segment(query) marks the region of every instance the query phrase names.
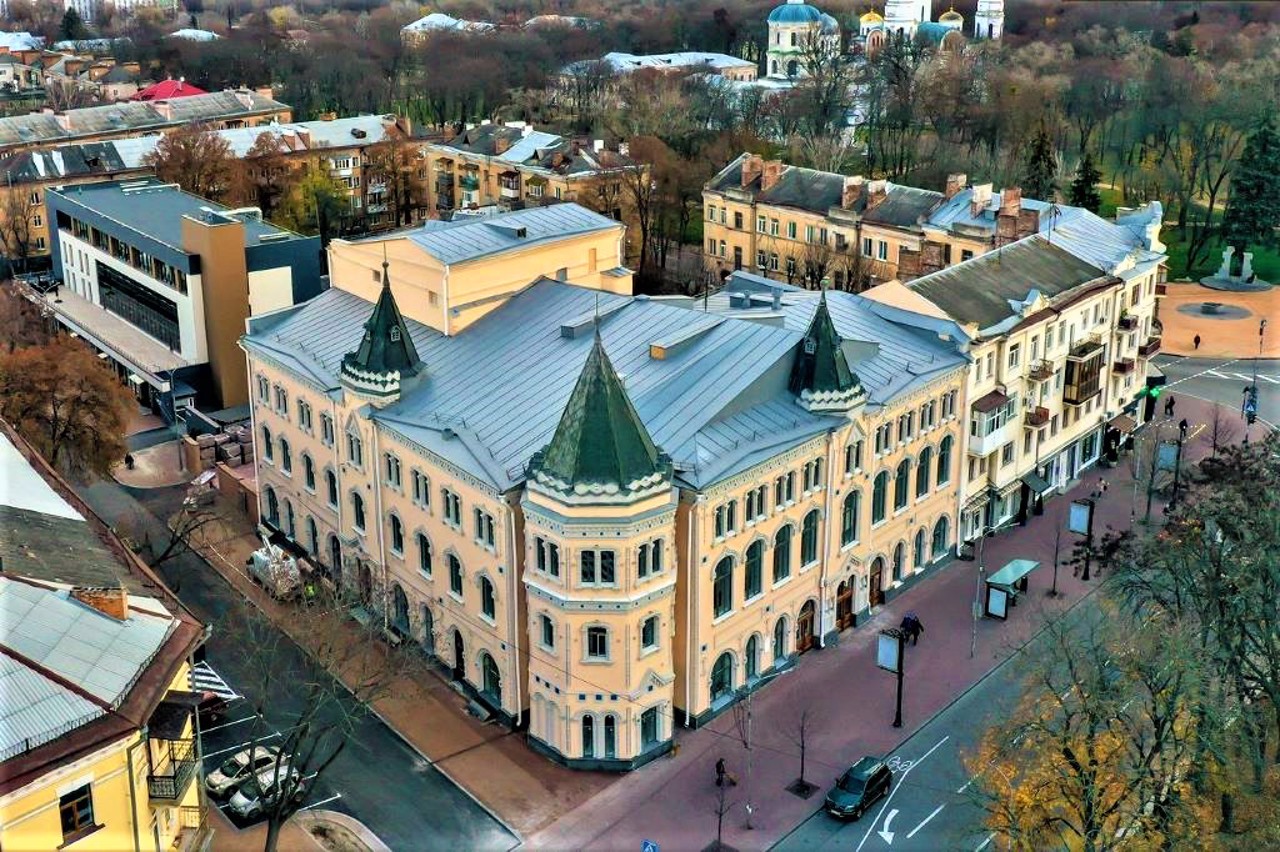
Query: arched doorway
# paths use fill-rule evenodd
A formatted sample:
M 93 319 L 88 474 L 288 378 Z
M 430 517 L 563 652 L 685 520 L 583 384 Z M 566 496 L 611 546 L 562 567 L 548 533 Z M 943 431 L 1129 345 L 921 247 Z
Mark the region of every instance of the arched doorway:
M 501 676 L 496 662 L 489 653 L 485 652 L 481 654 L 482 690 L 493 702 L 496 706 L 501 707 Z
M 787 66 L 787 76 L 793 78 L 799 75 L 799 66 L 797 61 L 793 59 L 788 61 Z
M 796 626 L 796 653 L 804 653 L 813 646 L 815 639 L 815 628 L 816 606 L 813 600 L 808 600 L 801 608 Z
M 847 579 L 839 585 L 837 595 L 837 629 L 842 630 L 852 626 L 854 620 L 853 613 L 853 586 L 852 579 Z
M 266 489 L 267 517 L 268 522 L 278 527 L 279 523 L 279 502 L 274 488 L 268 486 Z
M 434 656 L 435 652 L 434 619 L 431 611 L 427 605 L 422 604 L 422 627 L 423 631 L 422 640 L 422 646 L 424 651 L 430 656 Z
M 729 695 L 733 688 L 733 661 L 730 652 L 724 652 L 717 658 L 712 670 L 710 682 L 710 693 L 711 701 L 714 702 Z
M 336 584 L 340 584 L 342 576 L 342 550 L 340 541 L 336 535 L 330 534 L 328 542 L 329 562 L 329 566 L 332 572 L 331 576 Z
M 465 675 L 465 667 L 464 646 L 463 639 L 459 631 L 455 628 L 453 635 L 454 664 L 452 674 L 455 679 L 463 679 Z
M 882 557 L 877 557 L 872 563 L 869 576 L 869 584 L 870 588 L 868 600 L 870 607 L 878 606 L 884 604 L 883 583 L 885 564 Z
M 406 594 L 398 583 L 393 586 L 393 616 L 391 622 L 392 629 L 403 638 L 408 638 L 410 634 L 409 617 L 409 606 Z

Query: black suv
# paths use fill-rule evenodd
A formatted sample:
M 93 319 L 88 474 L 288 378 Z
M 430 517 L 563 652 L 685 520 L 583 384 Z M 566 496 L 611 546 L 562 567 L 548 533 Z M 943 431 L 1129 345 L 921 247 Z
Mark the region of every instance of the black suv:
M 892 784 L 892 772 L 881 759 L 868 756 L 862 758 L 837 779 L 836 784 L 826 796 L 824 809 L 836 818 L 857 820 L 877 801 L 888 794 Z

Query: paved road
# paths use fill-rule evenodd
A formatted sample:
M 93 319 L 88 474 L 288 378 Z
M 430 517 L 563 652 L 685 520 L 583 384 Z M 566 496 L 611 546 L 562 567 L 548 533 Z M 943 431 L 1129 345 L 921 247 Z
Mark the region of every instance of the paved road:
M 1242 404 L 1242 389 L 1252 383 L 1256 366 L 1259 391 L 1259 425 L 1255 425 L 1251 433 L 1255 438 L 1261 434 L 1261 422 L 1280 426 L 1280 360 L 1236 359 L 1232 360 L 1184 358 L 1160 354 L 1154 362 L 1168 377 L 1168 381 L 1175 398 L 1179 393 L 1224 404 L 1239 412 Z M 1239 426 L 1244 427 L 1243 416 Z
M 1024 681 L 1034 668 L 1039 639 L 1034 639 L 1022 650 L 1002 663 L 947 708 L 935 716 L 887 758 L 895 776 L 890 795 L 857 822 L 841 822 L 818 810 L 774 847 L 775 852 L 808 852 L 819 849 L 847 852 L 937 852 L 941 850 L 981 850 L 990 848 L 989 834 L 983 827 L 984 814 L 974 795 L 971 773 L 964 766 L 965 757 L 974 753 L 985 730 L 1015 705 Z M 1099 611 L 1093 594 L 1070 610 L 1066 618 L 1077 619 L 1096 617 Z M 912 647 L 910 653 L 927 653 L 924 638 L 918 648 Z
M 364 823 L 393 849 L 443 848 L 477 850 L 508 850 L 518 844 L 518 839 L 456 785 L 407 746 L 392 730 L 371 714 L 359 720 L 346 748 L 316 785 L 307 802 L 324 802 L 323 807 L 348 813 Z M 185 553 L 162 566 L 163 578 L 201 619 L 215 628 L 206 648 L 208 661 L 234 689 L 243 693 L 248 682 L 243 654 L 231 636 L 217 629 L 236 604 L 238 595 L 211 566 L 195 553 Z M 171 489 L 136 490 L 101 481 L 80 490 L 84 498 L 108 522 L 141 519 L 155 542 L 167 540 L 167 532 L 150 507 L 159 515 L 181 498 Z M 202 740 L 209 767 L 217 764 L 248 738 L 251 721 L 214 729 Z M 301 695 L 286 691 L 272 697 L 267 723 L 277 728 L 286 724 L 290 708 L 297 708 Z M 286 638 L 277 645 L 281 659 L 275 671 L 301 671 L 310 667 L 309 659 Z M 226 722 L 235 722 L 248 716 L 247 702 L 237 702 Z

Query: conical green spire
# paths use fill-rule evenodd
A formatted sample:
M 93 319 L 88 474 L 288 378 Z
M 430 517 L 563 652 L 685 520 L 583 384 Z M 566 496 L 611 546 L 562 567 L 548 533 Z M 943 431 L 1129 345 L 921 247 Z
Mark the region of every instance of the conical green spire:
M 390 287 L 388 272 L 388 263 L 384 260 L 381 292 L 372 312 L 364 327 L 364 334 L 357 349 L 344 356 L 341 367 L 342 377 L 358 391 L 377 396 L 399 394 L 399 380 L 416 376 L 422 365 Z
M 864 392 L 857 375 L 850 369 L 828 308 L 824 290 L 812 321 L 802 341 L 794 363 L 790 379 L 790 389 L 800 397 L 800 402 L 810 408 L 821 409 L 847 408 L 863 398 Z
M 628 397 L 622 383 L 609 360 L 597 329 L 592 347 L 550 443 L 532 460 L 531 471 L 537 482 L 556 491 L 583 494 L 631 493 L 647 489 L 670 477 L 671 464 L 655 445 Z

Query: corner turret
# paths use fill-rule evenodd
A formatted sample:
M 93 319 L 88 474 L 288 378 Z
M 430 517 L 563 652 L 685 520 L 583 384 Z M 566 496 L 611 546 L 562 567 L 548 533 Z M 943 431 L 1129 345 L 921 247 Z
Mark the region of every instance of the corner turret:
M 387 263 L 384 259 L 381 292 L 371 314 L 364 327 L 364 334 L 357 349 L 343 356 L 340 369 L 340 381 L 345 389 L 359 396 L 367 398 L 376 405 L 384 405 L 398 400 L 404 383 L 419 376 L 422 371 L 422 364 L 391 290 Z

